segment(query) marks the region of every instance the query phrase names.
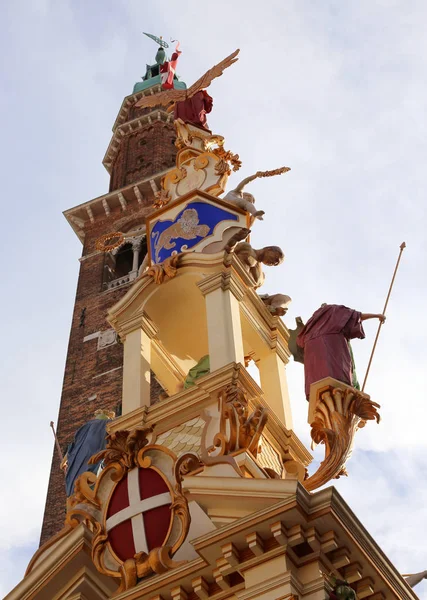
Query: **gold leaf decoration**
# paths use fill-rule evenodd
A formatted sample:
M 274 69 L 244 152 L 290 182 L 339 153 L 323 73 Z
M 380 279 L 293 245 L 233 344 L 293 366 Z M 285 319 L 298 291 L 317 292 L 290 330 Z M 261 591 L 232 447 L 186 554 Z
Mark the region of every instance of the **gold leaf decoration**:
M 84 473 L 77 479 L 74 493 L 69 499 L 67 506 L 66 525 L 73 528 L 84 522 L 93 533 L 92 548 L 92 561 L 100 573 L 118 580 L 119 586 L 115 595 L 135 587 L 140 579 L 155 574 L 160 574 L 182 565 L 186 561 L 174 561 L 172 557 L 183 543 L 189 531 L 190 517 L 187 500 L 183 494 L 181 484 L 182 475 L 196 463 L 194 456 L 185 455 L 179 462 L 174 452 L 163 446 L 148 443 L 147 434 L 153 429 L 140 427 L 130 431 L 118 431 L 107 436 L 107 448 L 94 456 L 90 462 L 95 463 L 102 459 L 105 465 L 98 476 L 93 473 Z M 161 476 L 168 489 L 170 496 L 171 524 L 162 546 L 156 547 L 146 552 L 138 552 L 131 558 L 123 561 L 111 551 L 106 515 L 108 514 L 110 500 L 117 484 L 127 476 L 129 471 L 136 469 L 154 469 L 157 474 Z
M 268 417 L 266 409 L 260 405 L 250 414 L 249 404 L 244 391 L 234 383 L 221 390 L 218 396 L 220 407 L 220 427 L 213 439 L 213 446 L 207 447 L 207 432 L 212 418 L 205 413 L 206 424 L 202 435 L 201 450 L 201 460 L 206 465 L 211 465 L 223 463 L 229 464 L 241 475 L 240 469 L 232 456 L 240 451 L 246 450 L 252 453 L 255 458 L 258 452 L 258 444 Z
M 119 247 L 125 243 L 125 238 L 123 233 L 119 232 L 111 232 L 113 233 L 108 233 L 101 236 L 96 241 L 95 246 L 98 251 L 106 252 L 110 252 L 115 249 Z
M 179 253 L 166 259 L 160 264 L 154 264 L 148 268 L 145 274 L 151 276 L 156 284 L 159 285 L 166 281 L 175 277 L 178 269 Z
M 166 205 L 171 201 L 171 197 L 168 191 L 164 189 L 161 189 L 155 193 L 155 200 L 153 204 L 154 208 L 161 208 Z
M 333 479 L 348 475 L 345 465 L 351 454 L 356 431 L 365 425 L 367 420 L 375 420 L 379 423 L 380 417 L 377 411 L 378 404 L 370 400 L 369 396 L 343 384 L 343 388 L 336 388 L 329 386 L 319 391 L 314 417 L 311 427 L 311 436 L 314 444 L 325 444 L 325 457 L 316 473 L 306 479 L 303 484 L 306 489 L 310 491 L 314 490 Z

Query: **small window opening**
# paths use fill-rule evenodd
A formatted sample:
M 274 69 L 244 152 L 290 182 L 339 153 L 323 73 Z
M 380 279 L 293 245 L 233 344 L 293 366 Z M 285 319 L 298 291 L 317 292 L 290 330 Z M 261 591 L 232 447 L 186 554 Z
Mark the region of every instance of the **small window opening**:
M 133 256 L 133 250 L 131 244 L 127 243 L 121 247 L 118 251 L 116 255 L 115 270 L 114 268 L 116 278 L 125 276 L 132 270 Z

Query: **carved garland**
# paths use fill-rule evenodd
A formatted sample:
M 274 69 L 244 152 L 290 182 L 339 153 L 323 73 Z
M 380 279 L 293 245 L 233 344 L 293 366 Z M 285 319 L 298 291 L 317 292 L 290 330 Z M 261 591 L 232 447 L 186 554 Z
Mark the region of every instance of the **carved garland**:
M 166 259 L 160 264 L 154 264 L 147 269 L 144 274 L 149 276 L 153 278 L 155 284 L 159 285 L 175 277 L 177 273 L 180 254 L 176 254 L 171 256 Z
M 126 240 L 124 234 L 121 232 L 111 232 L 113 233 L 108 233 L 101 236 L 96 241 L 95 246 L 98 251 L 106 252 L 110 252 L 113 250 L 118 248 L 124 244 Z
M 314 445 L 321 443 L 325 444 L 325 457 L 316 473 L 304 481 L 304 487 L 310 491 L 314 490 L 333 479 L 347 474 L 345 464 L 351 454 L 356 431 L 365 426 L 367 420 L 375 420 L 379 423 L 380 417 L 377 411 L 380 405 L 370 400 L 370 397 L 351 388 L 342 389 L 329 386 L 326 390 L 320 391 L 312 425 L 311 434 Z

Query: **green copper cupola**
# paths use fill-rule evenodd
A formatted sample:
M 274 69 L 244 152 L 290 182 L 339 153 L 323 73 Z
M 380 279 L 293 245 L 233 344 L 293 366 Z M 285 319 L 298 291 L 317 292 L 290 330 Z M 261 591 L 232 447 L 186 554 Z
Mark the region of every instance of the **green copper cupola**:
M 133 94 L 161 84 L 160 67 L 169 60 L 166 53 L 165 49 L 169 47 L 167 43 L 162 39 L 150 34 L 144 33 L 149 37 L 158 43 L 159 47 L 155 56 L 155 63 L 150 65 L 146 64 L 146 72 L 142 79 L 143 81 L 135 83 L 133 90 Z M 175 74 L 173 81 L 173 87 L 176 89 L 186 89 L 186 84 L 180 80 L 179 76 Z

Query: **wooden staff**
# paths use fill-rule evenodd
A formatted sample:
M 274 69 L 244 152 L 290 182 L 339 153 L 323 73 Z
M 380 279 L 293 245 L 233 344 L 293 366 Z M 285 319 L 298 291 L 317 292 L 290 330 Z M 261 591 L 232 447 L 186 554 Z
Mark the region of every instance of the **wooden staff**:
M 394 283 L 396 275 L 400 262 L 403 251 L 406 247 L 406 243 L 404 241 L 400 246 L 400 251 L 395 268 L 391 282 L 386 299 L 382 315 L 385 315 L 388 303 Z M 369 361 L 367 369 L 362 388 L 362 392 L 364 391 L 366 383 L 375 351 L 377 343 L 383 322 L 380 322 L 378 328 L 373 347 Z
M 53 421 L 51 421 L 50 424 L 50 426 L 52 429 L 54 437 L 57 450 L 59 455 L 60 461 L 62 463 L 64 459 L 63 454 L 61 450 L 59 442 L 56 434 Z

